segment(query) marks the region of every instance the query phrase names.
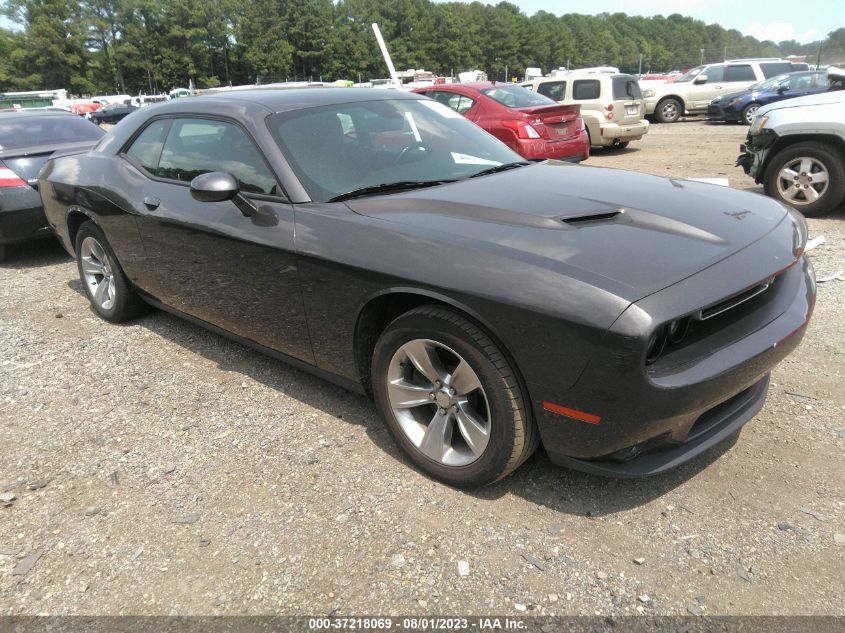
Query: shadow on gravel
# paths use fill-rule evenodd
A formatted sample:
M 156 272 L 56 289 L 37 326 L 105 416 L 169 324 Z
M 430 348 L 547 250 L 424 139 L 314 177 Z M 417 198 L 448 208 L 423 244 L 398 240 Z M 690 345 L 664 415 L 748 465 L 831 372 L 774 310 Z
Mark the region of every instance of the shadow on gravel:
M 53 265 L 70 260 L 69 256 L 55 239 L 43 239 L 35 241 L 6 246 L 5 258 L 0 263 L 0 268 L 17 269 L 30 269 Z
M 371 441 L 386 454 L 409 468 L 414 467 L 397 447 L 371 401 L 365 397 L 348 391 L 181 319 L 160 311 L 155 311 L 135 323 L 191 352 L 196 353 L 213 362 L 223 371 L 236 372 L 311 407 L 318 409 L 345 422 L 363 427 Z M 707 467 L 731 447 L 736 440 L 736 435 L 700 457 L 669 473 L 646 479 L 611 479 L 570 470 L 552 464 L 542 448 L 511 476 L 486 488 L 464 492 L 467 496 L 482 500 L 491 500 L 512 494 L 564 514 L 599 516 L 629 509 L 649 502 L 669 492 Z M 73 281 L 69 286 L 78 292 L 82 291 Z

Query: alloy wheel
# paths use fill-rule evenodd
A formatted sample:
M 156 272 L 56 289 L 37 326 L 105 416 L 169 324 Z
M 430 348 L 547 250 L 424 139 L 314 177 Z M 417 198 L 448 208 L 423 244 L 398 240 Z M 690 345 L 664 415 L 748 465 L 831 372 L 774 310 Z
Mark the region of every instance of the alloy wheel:
M 81 265 L 84 281 L 94 302 L 103 310 L 110 310 L 114 305 L 116 296 L 115 277 L 110 263 L 104 248 L 94 237 L 88 236 L 83 240 L 80 250 Z
M 672 121 L 678 118 L 679 114 L 677 106 L 674 101 L 669 100 L 661 106 L 661 111 L 664 119 L 668 121 Z
M 423 455 L 443 465 L 455 467 L 466 466 L 481 457 L 490 440 L 491 416 L 487 397 L 476 372 L 457 352 L 441 343 L 428 339 L 415 339 L 407 342 L 397 349 L 392 358 L 387 373 L 387 393 L 390 406 L 402 432 Z
M 820 199 L 827 192 L 829 180 L 829 173 L 827 168 L 820 160 L 805 156 L 792 159 L 782 166 L 778 174 L 777 183 L 778 193 L 782 199 L 795 206 L 809 205 Z
M 759 106 L 750 106 L 744 110 L 745 118 L 745 124 L 751 125 L 758 109 L 759 109 Z

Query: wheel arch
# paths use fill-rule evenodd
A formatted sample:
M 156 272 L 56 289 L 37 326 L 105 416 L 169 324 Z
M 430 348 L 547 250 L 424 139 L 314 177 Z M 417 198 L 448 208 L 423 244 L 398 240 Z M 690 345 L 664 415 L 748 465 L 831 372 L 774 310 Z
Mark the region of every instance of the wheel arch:
M 789 147 L 801 143 L 810 142 L 828 145 L 836 149 L 843 161 L 845 161 L 845 139 L 832 134 L 798 134 L 779 136 L 769 149 L 763 162 L 762 167 L 759 171 L 755 179 L 758 184 L 764 181 L 769 168 L 773 160 L 780 152 Z
M 525 398 L 526 411 L 533 417 L 533 408 L 530 395 L 522 373 L 511 352 L 492 326 L 475 311 L 450 297 L 434 291 L 412 287 L 397 287 L 382 290 L 372 295 L 363 303 L 357 313 L 353 340 L 356 368 L 365 393 L 371 398 L 373 394 L 370 378 L 373 352 L 379 336 L 390 323 L 403 314 L 423 305 L 434 304 L 449 308 L 479 327 L 485 334 L 500 350 L 513 370 Z
M 90 220 L 97 224 L 96 220 L 93 214 L 82 208 L 73 206 L 69 208 L 66 217 L 66 222 L 68 238 L 71 248 L 75 248 L 76 236 L 81 225 L 85 222 Z

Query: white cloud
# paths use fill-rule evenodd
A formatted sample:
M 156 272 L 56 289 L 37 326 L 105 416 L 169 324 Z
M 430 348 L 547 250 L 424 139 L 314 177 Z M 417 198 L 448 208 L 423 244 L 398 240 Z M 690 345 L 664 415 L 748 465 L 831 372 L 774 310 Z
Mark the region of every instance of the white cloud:
M 743 28 L 743 32 L 760 40 L 770 40 L 776 42 L 787 40 L 795 39 L 795 30 L 793 25 L 789 23 L 778 22 L 765 24 L 758 22 L 754 22 Z
M 791 23 L 777 22 L 769 23 L 753 22 L 743 29 L 744 34 L 753 36 L 759 40 L 770 40 L 776 42 L 787 40 L 796 40 L 801 43 L 805 43 L 815 41 L 820 38 L 819 31 L 812 29 L 797 34 L 794 27 Z

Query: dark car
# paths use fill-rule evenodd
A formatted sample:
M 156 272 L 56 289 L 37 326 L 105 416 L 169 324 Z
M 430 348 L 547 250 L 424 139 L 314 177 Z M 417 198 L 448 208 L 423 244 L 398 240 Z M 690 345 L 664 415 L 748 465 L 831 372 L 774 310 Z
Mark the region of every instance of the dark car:
M 8 111 L 0 113 L 0 261 L 4 258 L 7 245 L 45 237 L 52 237 L 52 233 L 43 212 L 40 196 L 37 191 L 37 173 L 50 156 L 57 151 L 88 148 L 104 134 L 102 130 L 88 122 L 68 112 L 35 109 L 31 110 Z
M 801 341 L 816 298 L 813 271 L 803 252 L 807 231 L 801 215 L 766 197 L 707 184 L 552 162 L 531 164 L 449 108 L 414 94 L 377 89 L 326 89 L 238 92 L 173 101 L 132 114 L 91 151 L 50 161 L 41 174 L 41 192 L 49 218 L 66 249 L 76 256 L 81 281 L 96 313 L 115 323 L 140 315 L 147 304 L 160 307 L 359 392 L 370 394 L 400 446 L 424 472 L 454 485 L 476 486 L 501 478 L 521 464 L 542 441 L 553 462 L 600 473 L 643 476 L 675 467 L 738 431 L 764 404 L 771 369 Z
M 580 111 L 580 104 L 562 105 L 548 97 L 514 84 L 491 82 L 477 82 L 460 84 L 438 85 L 415 90 L 451 108 L 500 140 L 527 160 L 555 159 L 579 162 L 589 157 L 590 139 Z
M 708 119 L 744 123 L 750 125 L 759 107 L 777 101 L 838 89 L 845 87 L 844 78 L 836 75 L 829 76 L 827 69 L 822 71 L 796 72 L 781 74 L 751 86 L 744 91 L 722 96 L 713 100 L 708 107 L 707 115 Z
M 98 125 L 104 123 L 114 124 L 121 120 L 138 109 L 138 107 L 128 104 L 110 104 L 104 106 L 100 109 L 85 115 L 89 120 Z

